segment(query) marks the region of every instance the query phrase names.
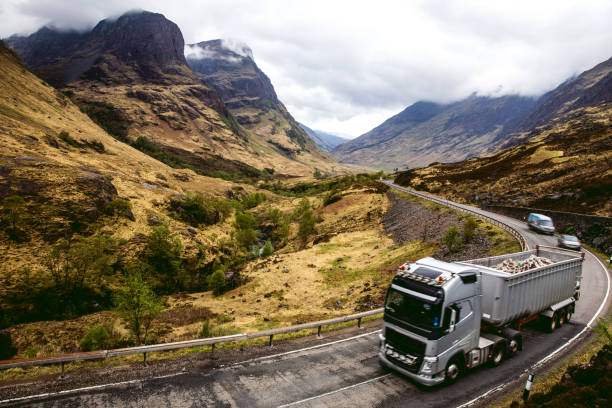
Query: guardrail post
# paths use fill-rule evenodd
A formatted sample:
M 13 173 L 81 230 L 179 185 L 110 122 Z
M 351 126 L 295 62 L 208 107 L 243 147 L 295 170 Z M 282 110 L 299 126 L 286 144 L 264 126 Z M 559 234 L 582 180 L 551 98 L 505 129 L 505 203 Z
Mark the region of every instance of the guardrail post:
M 211 346 L 211 354 L 214 354 L 215 350 L 215 343 L 212 343 Z
M 360 316 L 358 319 L 358 324 L 357 322 L 358 328 L 361 328 L 361 322 L 362 318 Z
M 321 333 L 322 327 L 320 324 L 318 327 L 318 332 L 317 337 L 320 338 L 321 338 Z
M 62 361 L 61 364 L 61 372 L 60 379 L 63 379 L 64 378 L 65 368 L 65 362 Z
M 143 355 L 143 363 L 146 368 L 147 365 L 146 358 L 146 354 L 148 353 L 144 352 Z
M 273 337 L 273 335 L 270 335 L 269 338 L 269 346 L 272 347 Z

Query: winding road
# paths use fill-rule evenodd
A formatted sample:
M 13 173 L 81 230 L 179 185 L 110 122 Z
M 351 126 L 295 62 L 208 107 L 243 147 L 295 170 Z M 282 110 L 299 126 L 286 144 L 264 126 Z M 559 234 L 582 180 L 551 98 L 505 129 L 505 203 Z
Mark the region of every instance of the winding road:
M 406 378 L 382 369 L 377 361 L 378 341 L 378 330 L 371 328 L 358 335 L 303 349 L 283 353 L 203 372 L 179 373 L 161 378 L 133 381 L 42 396 L 33 400 L 5 401 L 10 406 L 69 407 L 77 406 L 102 407 L 120 406 L 141 407 L 169 406 L 176 407 L 348 407 L 451 407 L 462 406 L 498 386 L 516 378 L 579 334 L 600 313 L 607 310 L 610 302 L 608 271 L 594 255 L 587 253 L 583 267 L 582 294 L 572 321 L 551 334 L 528 328 L 523 330 L 524 350 L 497 368 L 478 368 L 459 379 L 453 386 L 424 388 Z M 556 238 L 532 233 L 522 221 L 467 206 L 462 206 L 512 226 L 524 236 L 529 246 L 556 244 Z M 390 187 L 404 189 L 389 182 Z

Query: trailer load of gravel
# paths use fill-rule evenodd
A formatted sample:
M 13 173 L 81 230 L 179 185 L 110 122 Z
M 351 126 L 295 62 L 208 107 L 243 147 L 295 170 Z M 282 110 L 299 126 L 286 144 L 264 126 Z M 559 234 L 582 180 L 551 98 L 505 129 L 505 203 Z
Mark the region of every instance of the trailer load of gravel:
M 524 261 L 515 261 L 511 259 L 506 259 L 501 263 L 497 265 L 493 266 L 493 268 L 501 271 L 513 274 L 523 272 L 528 270 L 537 268 L 545 266 L 554 263 L 553 261 L 547 258 L 532 255 Z
M 482 293 L 487 294 L 482 301 L 482 320 L 488 324 L 495 326 L 502 326 L 516 319 L 537 314 L 549 309 L 552 305 L 560 308 L 564 306 L 558 304 L 569 299 L 574 299 L 581 278 L 583 255 L 574 251 L 568 251 L 558 248 L 539 247 L 535 249 L 517 253 L 478 259 L 462 262 L 460 264 L 476 266 L 482 277 Z M 506 271 L 499 266 L 503 265 L 510 270 Z

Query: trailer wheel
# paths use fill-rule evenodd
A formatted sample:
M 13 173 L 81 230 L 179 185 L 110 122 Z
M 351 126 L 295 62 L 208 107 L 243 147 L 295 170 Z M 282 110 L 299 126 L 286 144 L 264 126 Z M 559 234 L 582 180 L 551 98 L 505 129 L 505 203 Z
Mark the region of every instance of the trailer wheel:
M 546 331 L 550 333 L 554 331 L 558 328 L 558 316 L 556 312 L 555 312 L 552 317 L 548 318 L 547 316 L 544 320 L 545 326 Z
M 572 317 L 573 313 L 572 306 L 568 306 L 567 311 L 566 309 L 565 320 L 567 322 L 569 322 Z
M 455 358 L 451 359 L 447 365 L 445 371 L 445 383 L 448 385 L 455 383 L 459 377 L 461 373 L 461 362 L 459 358 L 455 357 Z
M 558 311 L 558 327 L 560 327 L 564 325 L 566 321 L 566 316 L 567 310 L 565 309 Z
M 490 364 L 494 367 L 499 366 L 503 360 L 504 355 L 505 351 L 505 346 L 503 342 L 499 342 L 501 343 L 496 344 L 493 350 L 493 352 L 490 360 Z

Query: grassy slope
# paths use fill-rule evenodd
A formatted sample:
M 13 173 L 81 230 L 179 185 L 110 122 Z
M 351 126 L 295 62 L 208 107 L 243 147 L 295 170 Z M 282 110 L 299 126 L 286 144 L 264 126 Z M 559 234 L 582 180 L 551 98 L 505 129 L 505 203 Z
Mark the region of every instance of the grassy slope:
M 2 237 L 0 248 L 4 255 L 0 273 L 6 274 L 21 267 L 37 265 L 49 245 L 40 234 L 46 225 L 60 220 L 46 214 L 44 209 L 55 209 L 59 213 L 69 213 L 78 207 L 96 207 L 87 180 L 94 184 L 109 180 L 117 191 L 117 196 L 128 199 L 132 204 L 135 221 L 107 219 L 105 228 L 112 230 L 115 237 L 128 239 L 139 233 L 148 233 L 147 216 L 155 212 L 164 220 L 170 221 L 156 204 L 165 201 L 170 195 L 197 192 L 208 195 L 221 195 L 234 184 L 222 180 L 199 176 L 188 170 L 172 169 L 131 147 L 114 139 L 96 125 L 62 94 L 29 72 L 7 49 L 0 45 L 0 169 L 0 198 L 13 194 L 25 196 L 27 209 L 34 210 L 29 242 L 22 244 L 9 243 Z M 66 131 L 78 142 L 100 142 L 106 149 L 101 153 L 90 148 L 70 146 L 58 136 L 61 131 Z M 175 231 L 185 229 L 183 224 L 171 220 L 170 227 Z M 199 234 L 196 238 L 206 243 L 207 239 Z
M 471 159 L 458 163 L 436 165 L 400 173 L 396 180 L 400 184 L 432 192 L 457 201 L 526 206 L 609 216 L 612 214 L 612 171 L 609 166 L 612 161 L 612 104 L 605 104 L 574 113 L 548 129 L 538 129 L 528 142 L 488 157 Z

